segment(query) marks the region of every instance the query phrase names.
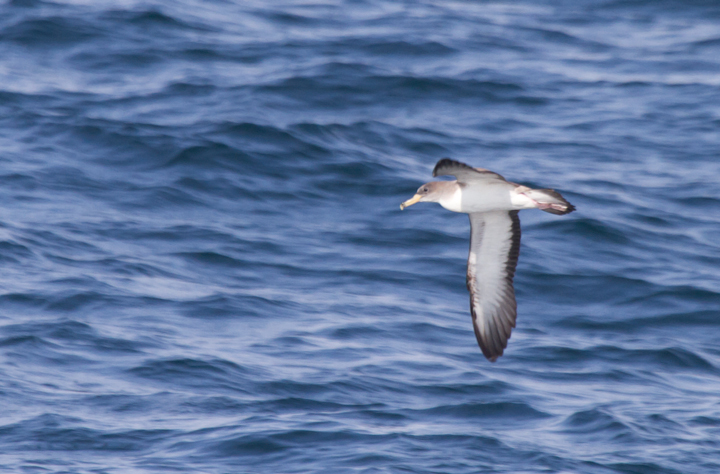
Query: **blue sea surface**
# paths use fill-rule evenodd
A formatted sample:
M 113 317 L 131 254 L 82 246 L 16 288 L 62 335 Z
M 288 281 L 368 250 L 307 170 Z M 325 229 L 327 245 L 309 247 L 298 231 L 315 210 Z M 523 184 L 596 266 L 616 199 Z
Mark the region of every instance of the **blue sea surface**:
M 261 1 L 10 0 L 0 7 L 0 473 L 464 473 L 717 474 L 720 468 L 720 3 L 713 1 L 590 0 L 490 1 L 309 0 Z M 505 355 L 493 364 L 484 359 L 473 335 L 465 280 L 469 219 L 430 203 L 399 210 L 443 156 L 496 171 L 511 181 L 560 191 L 578 210 L 564 217 L 532 210 L 521 212 L 523 238 L 515 283 L 519 316 Z

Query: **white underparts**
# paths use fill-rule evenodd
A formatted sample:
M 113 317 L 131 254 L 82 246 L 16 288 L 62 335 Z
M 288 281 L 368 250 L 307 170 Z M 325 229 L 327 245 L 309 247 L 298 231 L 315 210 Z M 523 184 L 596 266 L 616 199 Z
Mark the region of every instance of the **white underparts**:
M 444 208 L 454 212 L 467 213 L 476 213 L 530 209 L 552 209 L 563 211 L 567 209 L 566 203 L 542 190 L 534 189 L 524 186 L 518 186 L 507 183 L 491 183 L 482 185 L 455 185 L 453 192 L 443 193 L 438 201 Z
M 454 212 L 467 212 L 462 210 L 462 192 L 461 187 L 457 186 L 454 192 L 448 197 L 444 197 L 438 201 L 444 208 Z

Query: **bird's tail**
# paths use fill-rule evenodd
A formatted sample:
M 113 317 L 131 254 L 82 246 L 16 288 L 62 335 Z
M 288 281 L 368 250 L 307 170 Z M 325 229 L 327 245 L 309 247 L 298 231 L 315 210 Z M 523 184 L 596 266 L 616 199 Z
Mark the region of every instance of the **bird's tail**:
M 576 208 L 571 204 L 559 193 L 551 189 L 533 189 L 523 193 L 537 203 L 537 208 L 550 213 L 558 215 L 563 215 L 574 211 Z

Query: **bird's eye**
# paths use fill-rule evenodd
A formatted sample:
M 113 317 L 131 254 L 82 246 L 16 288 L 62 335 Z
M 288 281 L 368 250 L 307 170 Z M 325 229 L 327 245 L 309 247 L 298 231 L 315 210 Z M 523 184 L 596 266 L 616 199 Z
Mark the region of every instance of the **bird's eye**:
M 423 188 L 422 191 L 423 193 L 427 193 L 429 191 L 427 187 Z

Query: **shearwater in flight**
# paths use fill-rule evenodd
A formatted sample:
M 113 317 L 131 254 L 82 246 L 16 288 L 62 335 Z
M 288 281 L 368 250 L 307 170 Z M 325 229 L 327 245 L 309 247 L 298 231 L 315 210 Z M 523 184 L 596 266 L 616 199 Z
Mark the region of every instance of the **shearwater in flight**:
M 500 175 L 482 168 L 474 168 L 462 163 L 446 158 L 438 162 L 433 171 L 433 176 L 453 175 L 457 180 L 449 181 L 434 181 L 422 185 L 414 196 L 400 205 L 401 210 L 418 202 L 438 202 L 442 207 L 455 212 L 467 213 L 470 219 L 471 231 L 467 273 L 467 287 L 470 294 L 470 307 L 475 335 L 484 356 L 492 362 L 502 355 L 516 322 L 517 308 L 513 285 L 513 281 L 519 254 L 521 233 L 518 212 L 524 209 L 539 209 L 553 214 L 562 215 L 572 212 L 576 208 L 555 191 L 550 189 L 534 189 L 507 181 Z

